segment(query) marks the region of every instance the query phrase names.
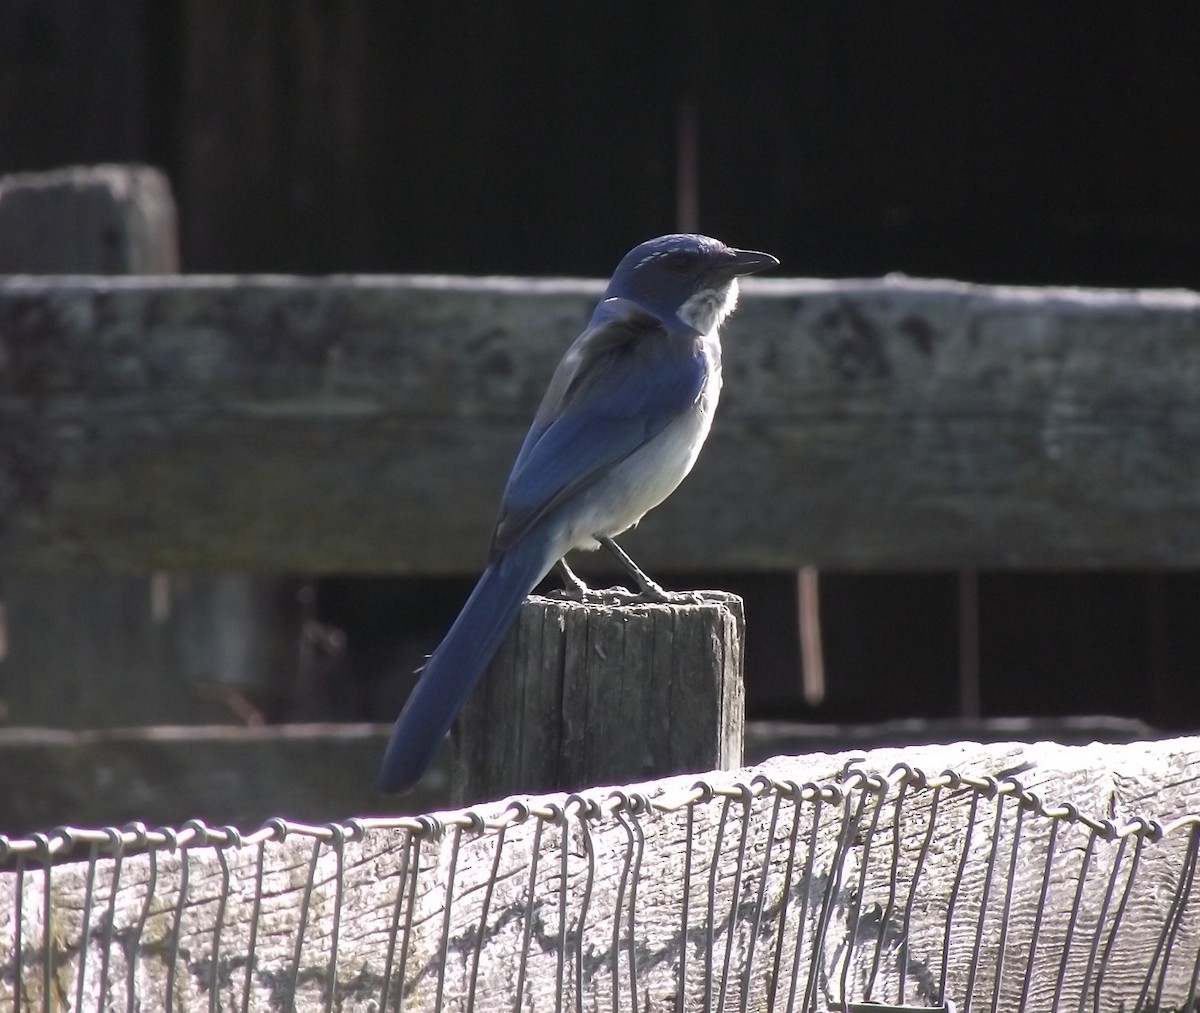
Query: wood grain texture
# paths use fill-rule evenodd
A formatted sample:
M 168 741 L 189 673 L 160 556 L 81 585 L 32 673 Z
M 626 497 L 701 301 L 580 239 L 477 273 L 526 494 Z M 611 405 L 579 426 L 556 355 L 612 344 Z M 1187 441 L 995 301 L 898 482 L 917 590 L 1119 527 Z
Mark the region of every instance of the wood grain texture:
M 524 800 L 538 817 L 496 805 L 479 812 L 500 822 L 485 830 L 449 812 L 427 820 L 421 832 L 380 827 L 295 830 L 285 839 L 222 849 L 195 846 L 57 866 L 47 875 L 32 856 L 22 872 L 0 872 L 0 997 L 11 1002 L 18 982 L 28 1008 L 82 994 L 96 1007 L 193 1010 L 248 1009 L 357 1010 L 406 1009 L 586 1009 L 840 1009 L 844 1000 L 936 1005 L 943 995 L 962 1009 L 1179 1009 L 1188 999 L 1200 931 L 1194 887 L 1195 826 L 1120 840 L 1135 817 L 1169 822 L 1200 811 L 1200 739 L 1097 747 L 974 743 L 773 759 L 759 768 L 704 777 L 712 792 L 694 791 L 695 774 L 627 788 L 662 808 L 605 809 L 609 789 Z M 1114 833 L 1095 832 L 1063 802 L 1094 821 L 1113 820 Z M 1025 793 L 1019 805 L 1006 775 L 1014 771 Z M 930 780 L 894 774 L 903 762 Z
M 168 274 L 179 272 L 179 247 L 176 209 L 169 181 L 163 171 L 149 166 L 103 165 L 73 167 L 47 172 L 11 174 L 0 178 L 0 274 L 25 273 L 64 274 L 92 272 L 107 274 Z
M 289 581 L 248 573 L 64 574 L 6 573 L 0 568 L 0 598 L 7 615 L 7 650 L 0 649 L 0 701 L 5 721 L 19 725 L 94 729 L 117 725 L 214 722 L 230 716 L 230 710 L 216 705 L 221 696 L 239 703 L 247 692 L 269 701 L 293 677 L 301 619 L 295 588 Z M 175 207 L 167 177 L 157 169 L 133 165 L 100 165 L 0 177 L 0 272 L 151 274 L 178 272 L 179 255 Z
M 0 560 L 8 570 L 222 568 L 248 570 L 446 574 L 477 572 L 508 470 L 557 358 L 584 323 L 600 288 L 589 282 L 415 277 L 302 279 L 193 277 L 167 280 L 13 278 L 0 284 Z M 709 444 L 692 477 L 628 539 L 631 551 L 652 570 L 791 569 L 802 563 L 855 568 L 1200 566 L 1200 297 L 1194 293 L 1019 289 L 892 278 L 876 281 L 751 281 L 726 331 L 725 394 Z
M 601 605 L 534 596 L 527 600 L 514 627 L 465 708 L 456 732 L 458 745 L 454 793 L 458 805 L 520 793 L 577 790 L 591 785 L 626 783 L 691 771 L 732 768 L 742 765 L 744 724 L 743 648 L 745 625 L 741 599 L 729 593 L 705 590 L 694 603 Z
M 447 745 L 416 789 L 402 798 L 380 795 L 373 787 L 391 729 L 391 724 L 292 724 L 260 726 L 177 726 L 77 731 L 37 728 L 0 727 L 0 833 L 19 836 L 64 825 L 117 827 L 138 819 L 151 826 L 178 825 L 194 817 L 213 825 L 257 826 L 277 815 L 315 824 L 344 819 L 353 813 L 408 814 L 444 809 L 453 805 L 451 748 Z M 999 719 L 967 727 L 956 721 L 908 722 L 869 726 L 805 725 L 781 722 L 746 722 L 745 734 L 746 763 L 757 763 L 781 753 L 859 749 L 913 742 L 953 742 L 967 734 L 989 741 L 1125 742 L 1154 736 L 1153 730 L 1139 722 L 1114 719 L 1044 720 Z
M 302 635 L 296 581 L 259 574 L 205 574 L 158 574 L 152 578 L 141 575 L 80 573 L 58 574 L 0 574 L 0 597 L 7 614 L 8 652 L 0 662 L 0 696 L 8 725 L 64 729 L 126 728 L 139 725 L 206 724 L 260 719 L 252 701 L 271 702 L 287 693 L 295 679 L 297 646 Z
M 448 764 L 440 763 L 402 804 L 375 791 L 374 784 L 390 727 L 377 724 L 290 724 L 253 727 L 228 725 L 147 727 L 74 732 L 42 728 L 0 728 L 0 832 L 13 836 L 61 826 L 122 826 L 139 819 L 151 826 L 176 825 L 197 817 L 212 825 L 258 826 L 276 814 L 304 822 L 328 822 L 364 812 L 410 812 L 444 808 L 450 801 Z

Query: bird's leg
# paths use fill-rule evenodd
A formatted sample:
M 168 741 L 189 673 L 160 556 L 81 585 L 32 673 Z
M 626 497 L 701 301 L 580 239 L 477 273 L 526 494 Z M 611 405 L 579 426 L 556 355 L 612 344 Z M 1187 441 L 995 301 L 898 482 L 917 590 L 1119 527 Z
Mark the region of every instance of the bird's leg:
M 569 567 L 564 558 L 560 558 L 556 563 L 556 567 L 563 581 L 563 587 L 561 592 L 564 597 L 582 601 L 591 591 L 587 584 Z
M 615 605 L 626 601 L 635 596 L 623 587 L 618 588 L 594 589 L 588 586 L 568 565 L 564 558 L 556 562 L 556 567 L 563 581 L 563 588 L 557 593 L 557 597 L 576 602 L 587 602 L 605 605 Z
M 596 535 L 596 540 L 611 552 L 624 567 L 637 585 L 641 595 L 644 599 L 661 602 L 671 601 L 673 596 L 649 577 L 615 541 L 611 536 Z

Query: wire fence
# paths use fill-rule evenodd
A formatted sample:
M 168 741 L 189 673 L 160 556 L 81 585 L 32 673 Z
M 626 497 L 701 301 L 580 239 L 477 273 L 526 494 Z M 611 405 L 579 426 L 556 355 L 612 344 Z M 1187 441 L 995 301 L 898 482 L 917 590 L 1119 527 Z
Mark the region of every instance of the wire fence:
M 1136 776 L 1097 758 L 1130 748 L 1073 751 L 1068 747 L 974 748 L 957 767 L 932 773 L 883 750 L 853 762 L 827 757 L 778 758 L 752 770 L 509 802 L 487 809 L 308 826 L 277 819 L 248 834 L 195 821 L 175 829 L 60 830 L 0 843 L 0 996 L 20 1010 L 713 1010 L 847 1010 L 863 1003 L 985 1010 L 1155 1010 L 1200 1008 L 1200 907 L 1191 900 L 1200 841 L 1195 790 L 1200 758 L 1194 739 L 1185 748 L 1143 751 Z M 1052 802 L 1038 788 L 1065 792 Z

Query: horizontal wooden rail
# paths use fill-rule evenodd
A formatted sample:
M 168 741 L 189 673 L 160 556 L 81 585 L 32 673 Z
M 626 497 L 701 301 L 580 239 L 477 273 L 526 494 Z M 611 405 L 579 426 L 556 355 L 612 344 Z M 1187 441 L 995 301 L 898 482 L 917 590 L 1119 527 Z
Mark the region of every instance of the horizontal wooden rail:
M 380 795 L 374 787 L 392 724 L 293 724 L 250 727 L 222 725 L 136 727 L 81 731 L 0 726 L 0 834 L 25 835 L 63 825 L 90 826 L 122 825 L 138 820 L 153 826 L 180 825 L 197 816 L 214 825 L 258 826 L 274 815 L 318 823 L 364 813 L 431 812 L 452 806 L 453 750 L 447 745 L 414 791 L 402 797 Z M 1157 730 L 1132 719 L 1080 717 L 1052 719 L 999 718 L 968 724 L 951 719 L 911 719 L 868 725 L 827 725 L 754 721 L 744 724 L 745 762 L 754 765 L 777 755 L 953 742 L 969 737 L 976 742 L 1053 740 L 1062 743 L 1119 743 L 1159 737 Z
M 478 569 L 510 463 L 559 355 L 583 324 L 600 289 L 593 281 L 441 278 L 13 277 L 0 283 L 0 570 L 217 568 L 261 571 L 463 573 Z M 657 570 L 788 569 L 806 562 L 845 568 L 1200 567 L 1200 295 L 1190 292 L 1017 289 L 889 277 L 873 281 L 762 280 L 749 284 L 726 333 L 725 395 L 710 442 L 692 478 L 628 540 L 638 558 Z

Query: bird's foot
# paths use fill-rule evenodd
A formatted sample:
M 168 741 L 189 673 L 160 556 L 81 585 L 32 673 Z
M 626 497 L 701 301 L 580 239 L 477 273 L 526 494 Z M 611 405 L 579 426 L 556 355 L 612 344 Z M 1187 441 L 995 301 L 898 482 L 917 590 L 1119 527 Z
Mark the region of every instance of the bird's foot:
M 707 600 L 702 592 L 696 591 L 669 591 L 656 584 L 646 588 L 631 596 L 630 603 L 649 603 L 679 605 L 695 605 L 704 604 Z
M 559 600 L 606 606 L 622 606 L 646 604 L 693 605 L 704 604 L 705 598 L 701 592 L 691 591 L 669 591 L 656 584 L 650 588 L 632 590 L 623 586 L 614 586 L 606 588 L 594 588 L 585 586 L 581 589 L 571 587 L 548 593 L 546 597 Z
M 644 574 L 639 571 L 639 577 L 637 582 L 640 586 L 639 590 L 633 597 L 636 603 L 670 603 L 675 600 L 675 594 L 667 590 Z
M 578 586 L 572 585 L 547 594 L 546 597 L 558 600 L 577 602 L 585 604 L 605 605 L 609 606 L 636 602 L 640 596 L 623 587 L 593 588 L 581 582 Z
M 549 596 L 564 600 L 579 601 L 587 601 L 595 592 L 569 567 L 564 559 L 559 559 L 556 568 L 563 582 L 563 587 L 558 591 Z
M 631 590 L 621 585 L 603 589 L 592 589 L 561 559 L 557 562 L 556 567 L 563 581 L 562 589 L 547 596 L 561 600 L 609 606 L 635 604 L 699 604 L 702 600 L 697 592 L 672 592 L 665 589 L 646 574 L 609 538 L 598 536 L 598 540 L 610 548 L 619 559 L 626 563 L 632 579 L 639 590 Z

